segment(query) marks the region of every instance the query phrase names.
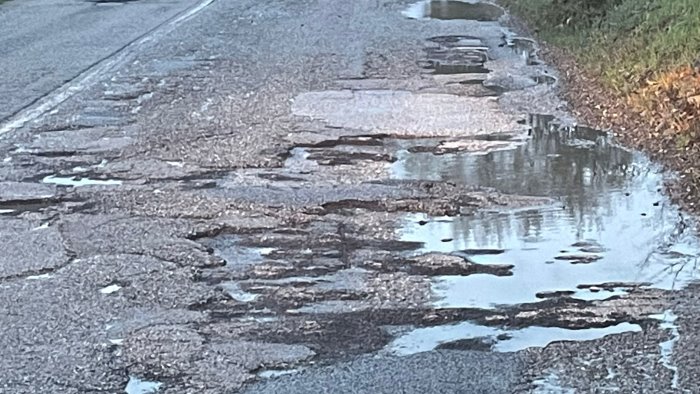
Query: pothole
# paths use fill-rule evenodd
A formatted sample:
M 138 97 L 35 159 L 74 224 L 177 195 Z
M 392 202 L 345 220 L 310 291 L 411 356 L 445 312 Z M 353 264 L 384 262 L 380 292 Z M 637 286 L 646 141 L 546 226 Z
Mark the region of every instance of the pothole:
M 290 375 L 299 373 L 303 370 L 299 369 L 289 369 L 285 370 L 266 370 L 262 371 L 257 374 L 260 378 L 267 379 L 272 379 L 287 375 Z
M 130 376 L 129 380 L 125 389 L 126 394 L 154 394 L 159 392 L 162 383 L 158 382 L 150 381 L 143 380 L 139 378 L 134 376 Z
M 259 247 L 250 247 L 243 245 L 240 236 L 224 234 L 215 237 L 198 239 L 197 241 L 207 247 L 218 257 L 225 261 L 225 268 L 237 271 L 246 269 L 253 265 L 263 262 L 267 255 L 275 251 L 275 248 Z M 238 293 L 239 289 L 227 289 L 226 291 L 230 290 L 234 293 Z
M 432 1 L 421 1 L 412 5 L 407 10 L 403 11 L 403 15 L 412 19 L 423 19 L 427 18 L 447 20 L 453 20 L 457 19 L 479 21 L 483 22 L 496 21 L 505 14 L 504 10 L 500 7 L 494 4 L 483 2 L 475 2 L 444 0 L 436 0 Z
M 535 65 L 539 64 L 538 52 L 538 48 L 537 43 L 533 40 L 527 38 L 519 37 L 514 37 L 506 40 L 506 45 L 514 51 L 518 56 L 522 58 L 526 65 Z
M 430 153 L 405 151 L 393 165 L 393 176 L 400 179 L 431 180 L 489 187 L 509 194 L 548 197 L 558 200 L 557 204 L 527 209 L 484 212 L 471 216 L 431 217 L 423 214 L 407 215 L 402 228 L 398 230 L 404 241 L 423 242 L 422 252 L 462 253 L 478 264 L 508 264 L 514 267 L 512 276 L 498 277 L 492 275 L 444 276 L 435 278 L 432 285 L 440 307 L 467 307 L 488 308 L 532 302 L 554 296 L 566 296 L 585 300 L 604 299 L 625 294 L 636 286 L 676 290 L 699 276 L 695 264 L 700 248 L 696 238 L 681 231 L 687 224 L 679 220 L 679 212 L 661 193 L 663 178 L 645 158 L 612 144 L 603 132 L 579 127 L 561 129 L 548 118 L 532 118 L 532 140 L 515 148 L 498 150 L 482 155 L 463 153 L 437 155 Z M 490 255 L 473 252 L 487 249 L 504 250 L 501 254 Z
M 483 66 L 488 59 L 488 47 L 479 38 L 468 36 L 438 36 L 427 40 L 433 45 L 425 49 L 427 59 L 419 64 L 423 68 L 433 70 L 433 74 L 438 75 L 469 74 L 484 74 L 490 71 Z
M 475 347 L 498 352 L 514 352 L 533 347 L 544 347 L 554 342 L 563 341 L 582 341 L 599 339 L 608 335 L 629 332 L 641 332 L 642 328 L 638 325 L 625 322 L 603 328 L 571 329 L 555 327 L 541 327 L 535 326 L 512 330 L 477 325 L 469 322 L 463 322 L 457 324 L 419 328 L 397 337 L 385 349 L 391 353 L 403 356 L 432 350 L 439 347 L 446 348 L 459 348 L 473 350 Z M 473 340 L 477 340 L 476 344 Z
M 52 176 L 47 176 L 42 179 L 42 183 L 53 184 L 60 186 L 80 187 L 87 186 L 118 186 L 124 183 L 120 180 L 114 179 L 94 179 L 78 176 L 65 177 L 50 175 Z

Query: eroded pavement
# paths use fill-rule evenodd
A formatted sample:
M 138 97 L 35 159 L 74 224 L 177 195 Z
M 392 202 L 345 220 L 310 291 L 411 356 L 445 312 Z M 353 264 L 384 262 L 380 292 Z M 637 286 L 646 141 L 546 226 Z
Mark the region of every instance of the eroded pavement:
M 1 392 L 317 393 L 697 392 L 697 256 L 699 246 L 694 223 L 662 195 L 663 174 L 640 154 L 618 147 L 606 133 L 577 125 L 559 98 L 556 72 L 537 57 L 537 43 L 508 29 L 508 16 L 497 6 L 487 3 L 374 1 L 335 2 L 218 0 L 49 111 L 2 136 L 0 175 L 0 295 L 2 299 Z

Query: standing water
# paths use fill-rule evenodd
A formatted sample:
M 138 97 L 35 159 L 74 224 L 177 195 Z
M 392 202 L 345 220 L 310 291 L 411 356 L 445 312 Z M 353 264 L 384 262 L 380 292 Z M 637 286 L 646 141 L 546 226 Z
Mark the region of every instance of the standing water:
M 604 133 L 581 127 L 562 130 L 552 126 L 550 118 L 533 117 L 532 140 L 516 148 L 496 151 L 484 155 L 460 154 L 435 155 L 431 153 L 403 151 L 393 167 L 394 178 L 406 179 L 438 180 L 493 188 L 504 193 L 552 198 L 556 203 L 525 209 L 481 212 L 475 215 L 437 218 L 418 214 L 408 215 L 399 231 L 403 240 L 423 242 L 423 252 L 433 251 L 460 255 L 476 263 L 513 265 L 513 276 L 474 275 L 436 277 L 432 283 L 438 306 L 491 308 L 537 301 L 553 294 L 564 295 L 587 300 L 602 299 L 624 294 L 631 288 L 645 286 L 675 290 L 697 277 L 696 263 L 699 247 L 678 210 L 661 193 L 663 179 L 656 167 L 642 156 L 612 144 Z

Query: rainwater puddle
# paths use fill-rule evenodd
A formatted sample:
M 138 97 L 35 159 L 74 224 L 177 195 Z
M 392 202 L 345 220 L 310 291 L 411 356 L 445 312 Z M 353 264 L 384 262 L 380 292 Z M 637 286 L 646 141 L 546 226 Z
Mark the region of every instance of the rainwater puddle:
M 677 317 L 672 311 L 668 310 L 661 314 L 655 315 L 651 315 L 650 318 L 661 321 L 660 328 L 670 331 L 671 338 L 668 340 L 659 344 L 661 356 L 660 361 L 664 366 L 664 367 L 673 372 L 672 387 L 674 389 L 678 389 L 679 378 L 678 373 L 678 369 L 673 362 L 673 352 L 675 344 L 679 341 L 680 335 L 677 324 L 675 324 Z
M 407 215 L 399 232 L 403 241 L 424 242 L 422 252 L 438 252 L 459 254 L 481 264 L 508 264 L 514 266 L 512 276 L 498 277 L 492 275 L 444 276 L 433 278 L 433 289 L 439 307 L 468 307 L 491 308 L 537 301 L 548 294 L 557 293 L 588 300 L 622 295 L 636 285 L 676 290 L 697 277 L 698 241 L 688 232 L 678 210 L 661 195 L 662 178 L 654 166 L 641 156 L 611 144 L 604 134 L 591 129 L 579 128 L 558 131 L 546 118 L 534 118 L 532 140 L 514 149 L 493 151 L 485 155 L 413 153 L 405 150 L 393 166 L 393 177 L 401 179 L 438 180 L 489 187 L 508 194 L 550 197 L 559 202 L 547 206 L 516 210 L 483 212 L 472 216 L 434 218 L 421 214 Z M 500 254 L 480 254 L 478 250 L 503 250 Z
M 121 286 L 116 284 L 112 284 L 112 285 L 107 286 L 99 290 L 100 293 L 105 294 L 110 294 L 114 293 L 118 291 L 122 288 Z
M 93 179 L 81 177 L 66 177 L 48 176 L 42 179 L 42 183 L 55 184 L 61 186 L 70 186 L 74 187 L 91 186 L 117 186 L 122 184 L 122 180 L 114 180 L 110 179 L 104 180 Z
M 522 58 L 527 65 L 532 65 L 539 64 L 539 60 L 537 56 L 538 49 L 537 45 L 535 41 L 527 38 L 514 37 L 507 41 L 506 45 L 518 55 Z
M 213 250 L 215 255 L 219 257 L 225 261 L 227 267 L 233 269 L 242 268 L 262 262 L 265 258 L 265 256 L 277 250 L 273 248 L 263 248 L 249 247 L 240 244 L 240 238 L 233 235 L 221 235 L 216 237 L 200 239 L 199 242 Z
M 134 376 L 130 376 L 130 378 L 124 391 L 128 394 L 150 394 L 157 393 L 162 385 L 162 383 L 142 380 Z
M 301 372 L 301 370 L 299 369 L 291 369 L 289 370 L 265 370 L 263 371 L 258 373 L 259 378 L 268 379 L 276 378 L 282 376 L 294 374 Z
M 514 352 L 533 347 L 544 347 L 551 343 L 561 341 L 585 341 L 599 339 L 608 335 L 629 332 L 642 332 L 640 325 L 628 323 L 621 323 L 613 326 L 602 328 L 570 329 L 555 327 L 531 327 L 515 330 L 509 330 L 493 327 L 482 326 L 469 322 L 463 322 L 458 324 L 421 328 L 416 329 L 396 338 L 387 347 L 393 353 L 399 355 L 408 355 L 432 350 L 443 344 L 471 339 L 478 339 L 493 351 L 500 352 Z
M 459 19 L 464 20 L 487 21 L 496 21 L 505 14 L 503 9 L 493 4 L 481 2 L 453 1 L 442 0 L 434 1 L 422 1 L 414 4 L 404 11 L 403 15 L 412 19 L 423 19 L 427 18 L 447 20 L 452 20 Z
M 485 74 L 491 71 L 483 66 L 488 59 L 488 46 L 483 43 L 479 38 L 470 36 L 438 36 L 427 40 L 433 45 L 425 49 L 426 55 L 426 60 L 419 65 L 424 68 L 433 70 L 433 74 L 440 75 L 467 74 Z
M 28 280 L 44 280 L 52 278 L 52 277 L 50 274 L 46 273 L 47 274 L 43 274 L 28 276 L 25 278 Z
M 258 295 L 253 293 L 247 292 L 242 289 L 238 283 L 234 282 L 227 282 L 219 285 L 233 300 L 246 303 L 255 301 L 258 297 Z

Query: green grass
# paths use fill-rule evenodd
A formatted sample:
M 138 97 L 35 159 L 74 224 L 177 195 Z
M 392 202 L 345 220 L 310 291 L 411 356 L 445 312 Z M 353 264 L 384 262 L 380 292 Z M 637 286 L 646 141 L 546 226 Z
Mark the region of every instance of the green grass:
M 691 63 L 700 58 L 700 1 L 696 0 L 503 0 L 500 1 L 531 26 L 538 30 L 541 37 L 552 44 L 570 50 L 581 65 L 601 76 L 601 82 L 621 93 L 626 93 L 638 87 L 639 83 L 651 75 Z

